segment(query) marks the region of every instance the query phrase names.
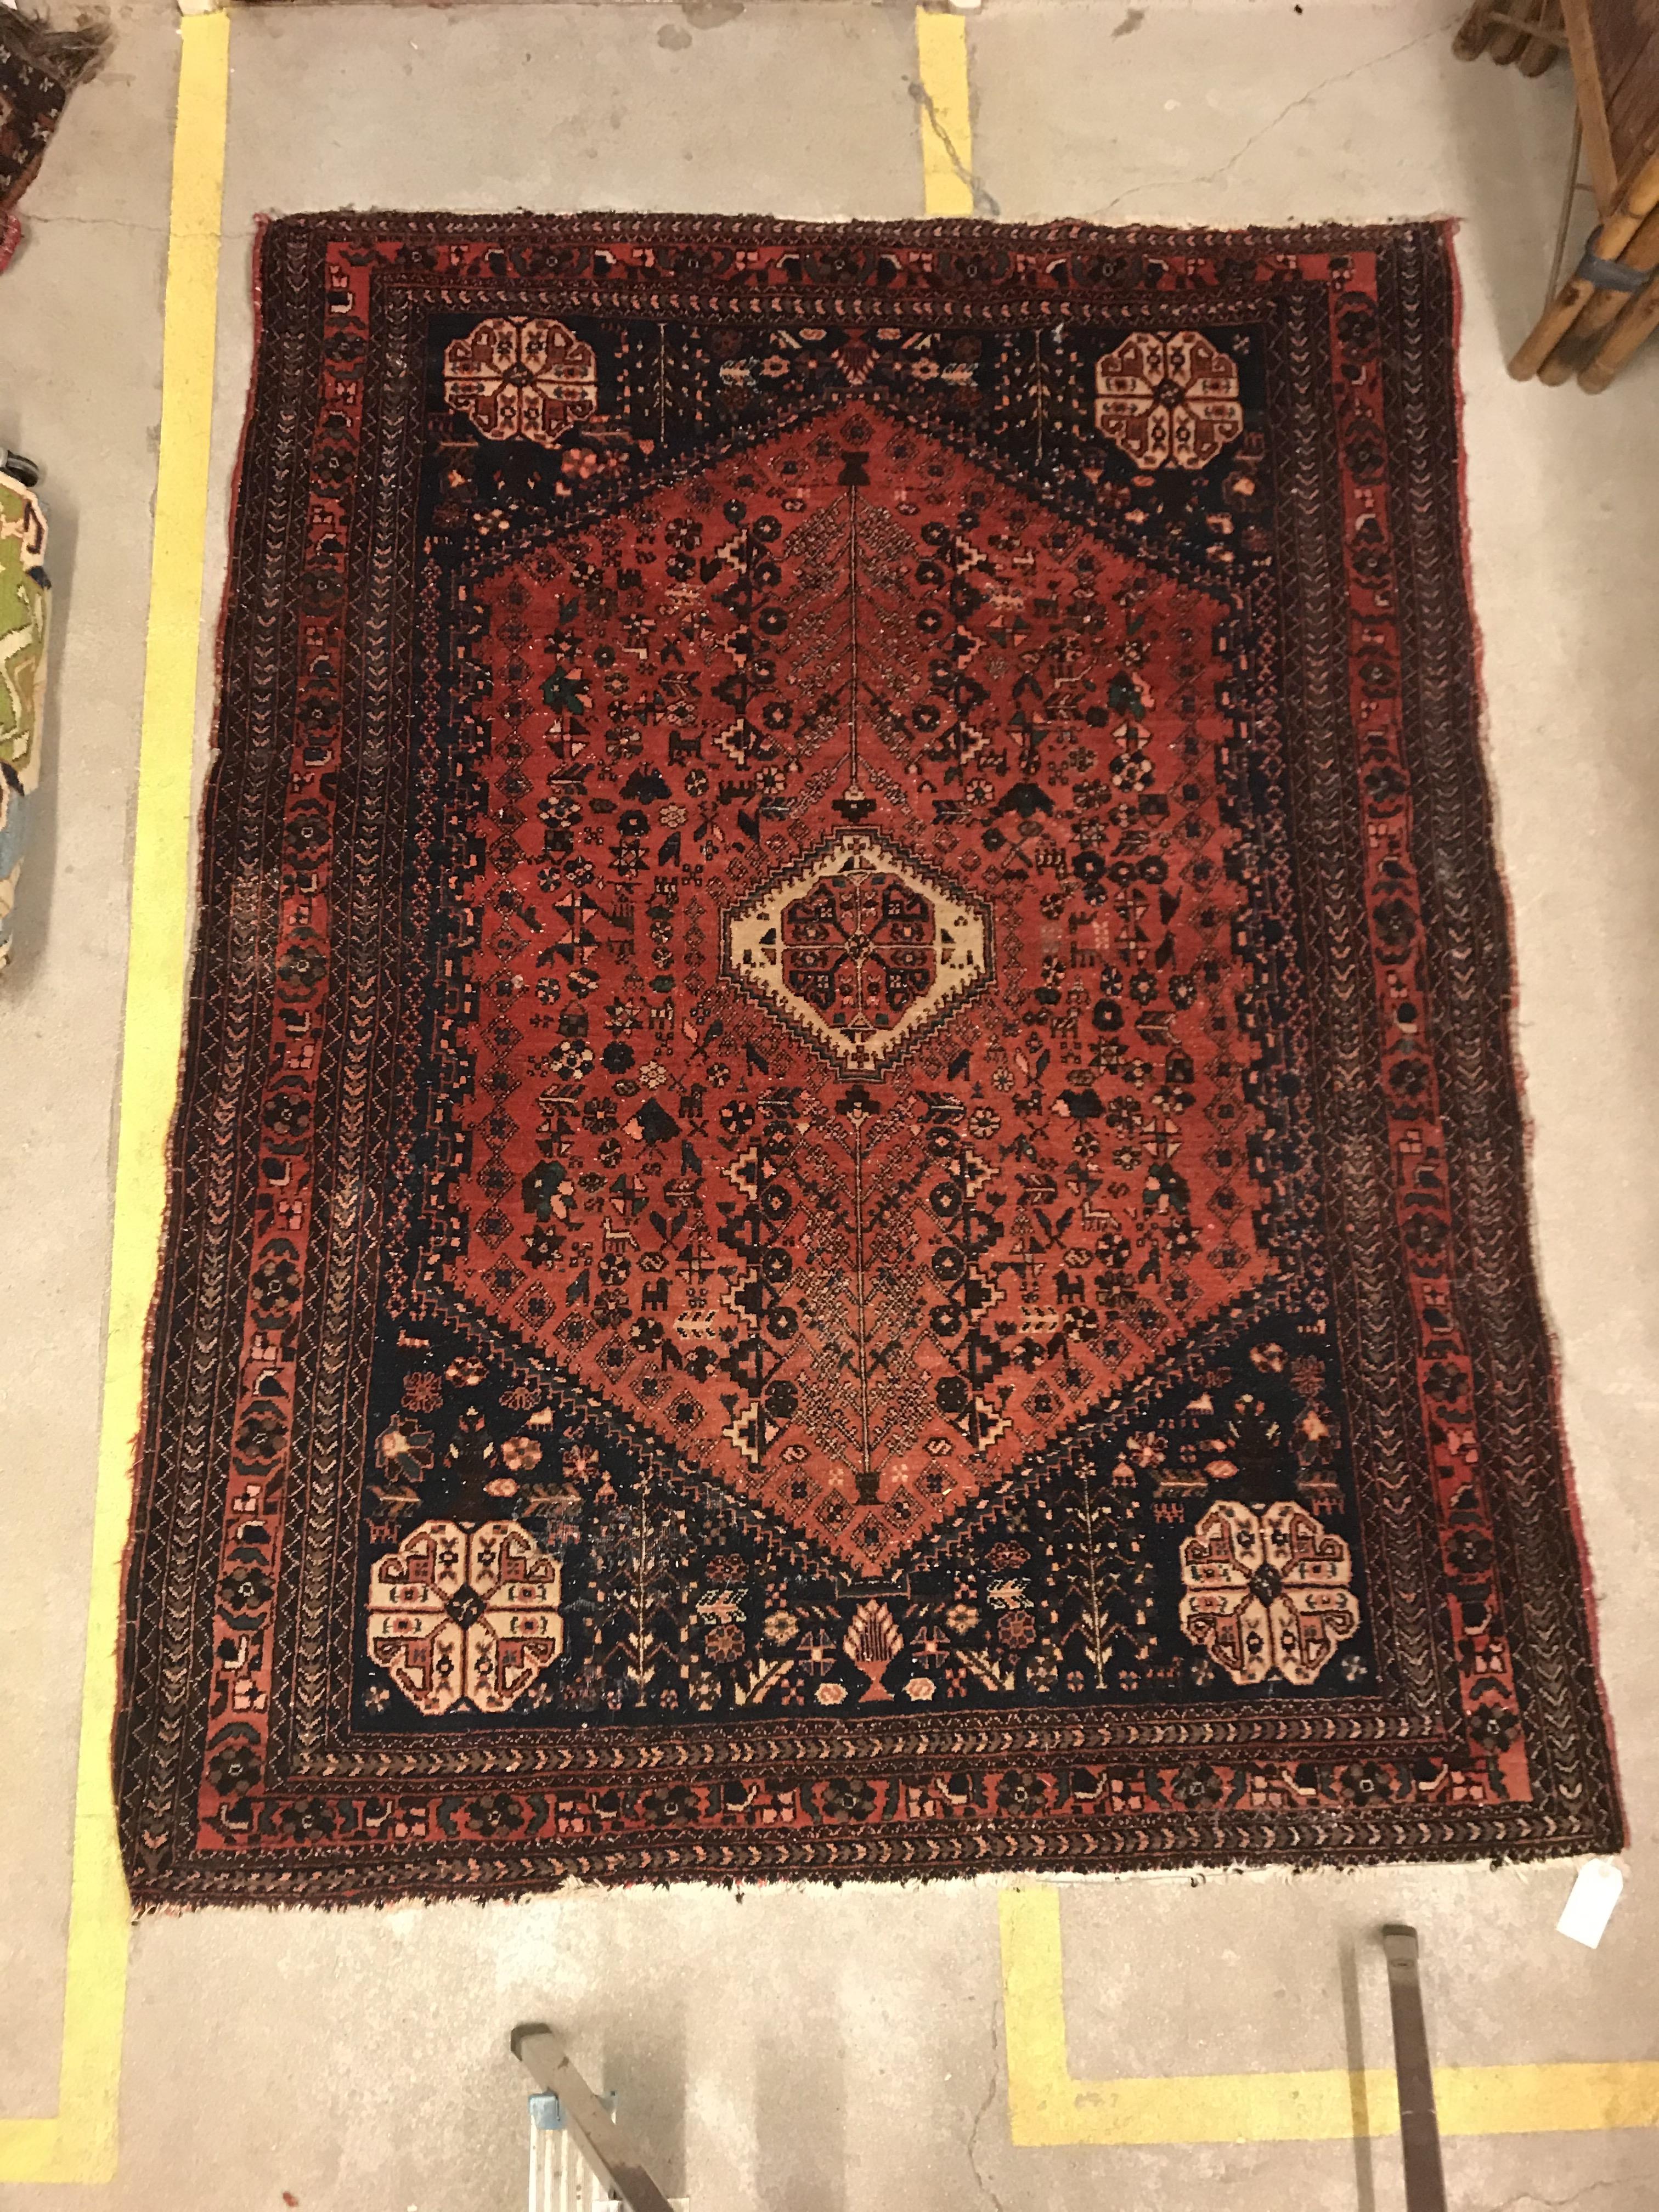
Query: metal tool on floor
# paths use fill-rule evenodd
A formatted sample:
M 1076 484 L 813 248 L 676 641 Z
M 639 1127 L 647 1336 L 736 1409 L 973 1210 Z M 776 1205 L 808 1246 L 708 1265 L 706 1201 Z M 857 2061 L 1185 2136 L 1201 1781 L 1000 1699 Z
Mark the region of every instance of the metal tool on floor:
M 674 2212 L 670 2201 L 646 2172 L 614 2117 L 612 2097 L 601 2097 L 588 2086 L 548 2027 L 536 2024 L 518 2027 L 509 2039 L 510 2048 L 537 2084 L 539 2094 L 530 2098 L 530 2156 L 527 2212 L 602 2212 L 602 2208 L 620 2207 L 623 2212 Z
M 1419 1972 L 1419 1948 L 1416 1930 L 1408 1925 L 1389 1924 L 1380 1934 L 1388 1966 L 1407 2206 L 1408 2212 L 1447 2212 L 1434 2087 Z

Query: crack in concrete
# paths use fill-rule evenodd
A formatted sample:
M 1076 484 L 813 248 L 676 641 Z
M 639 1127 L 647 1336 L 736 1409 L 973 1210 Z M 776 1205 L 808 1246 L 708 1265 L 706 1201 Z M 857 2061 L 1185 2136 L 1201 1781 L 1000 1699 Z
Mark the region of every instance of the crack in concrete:
M 1002 2042 L 1002 2027 L 1000 2006 L 993 2002 L 991 2020 L 990 2079 L 986 2095 L 974 2118 L 968 2144 L 970 2169 L 981 2196 L 993 2207 L 993 2212 L 1008 2212 L 1008 2209 L 981 2168 L 978 2137 L 997 2098 L 1000 2084 L 998 2061 Z
M 1347 69 L 1323 78 L 1284 106 L 1269 122 L 1250 136 L 1218 169 L 1194 176 L 1164 178 L 1127 187 L 1100 209 L 1091 211 L 1080 220 L 1099 222 L 1135 193 L 1169 188 L 1218 183 L 1226 177 L 1252 149 L 1276 131 L 1290 114 L 1315 100 L 1325 91 L 1384 64 L 1414 48 L 1443 39 L 1466 11 L 1460 9 L 1439 21 L 1429 30 Z
M 925 114 L 959 180 L 968 188 L 976 214 L 994 218 L 1000 215 L 1000 204 L 963 163 L 948 131 L 941 122 L 934 103 L 925 85 L 915 80 L 906 80 L 911 97 Z
M 167 239 L 172 234 L 168 222 L 149 222 L 112 216 L 45 213 L 25 208 L 21 212 L 26 246 L 31 231 L 64 226 L 108 229 Z M 253 226 L 222 229 L 218 234 L 221 244 L 246 244 L 256 235 Z
M 1538 2212 L 1564 2212 L 1564 2208 L 1579 2204 L 1597 2191 L 1612 2189 L 1617 2185 L 1613 2180 L 1598 2179 L 1564 2197 L 1546 2198 L 1531 2191 L 1526 2191 L 1491 2208 L 1489 2212 L 1526 2212 L 1526 2208 L 1538 2208 Z
M 28 229 L 64 226 L 108 228 L 162 237 L 169 235 L 170 227 L 168 222 L 148 222 L 112 216 L 41 212 L 31 208 L 21 211 L 26 237 Z

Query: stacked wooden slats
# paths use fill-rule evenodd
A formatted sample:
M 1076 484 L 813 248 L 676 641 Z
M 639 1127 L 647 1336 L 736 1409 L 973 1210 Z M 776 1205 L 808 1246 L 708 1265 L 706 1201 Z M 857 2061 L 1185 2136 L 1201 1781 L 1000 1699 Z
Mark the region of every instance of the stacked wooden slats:
M 1659 0 L 1550 0 L 1560 9 L 1572 64 L 1586 164 L 1601 220 L 1577 270 L 1556 291 L 1510 365 L 1513 375 L 1559 385 L 1576 374 L 1583 390 L 1601 392 L 1659 320 Z

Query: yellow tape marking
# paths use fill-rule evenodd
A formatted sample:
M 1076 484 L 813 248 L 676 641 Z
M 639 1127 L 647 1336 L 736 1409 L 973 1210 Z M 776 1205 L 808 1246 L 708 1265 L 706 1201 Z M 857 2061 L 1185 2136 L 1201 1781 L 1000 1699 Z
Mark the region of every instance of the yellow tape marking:
M 920 88 L 919 115 L 924 185 L 924 212 L 930 216 L 970 216 L 975 211 L 971 184 L 972 155 L 966 26 L 961 15 L 918 7 L 915 18 Z
M 191 777 L 205 533 L 228 64 L 228 16 L 219 14 L 182 18 L 163 339 L 161 416 L 136 824 L 108 1322 L 78 1753 L 58 2106 L 54 2118 L 0 2119 L 0 2182 L 102 2183 L 115 2174 L 130 1911 L 117 1835 L 111 1772 L 123 1558 L 131 1522 L 133 1455 L 141 1410 L 146 1328 L 165 1207 L 167 1138 L 177 1091 L 184 1002 Z
M 1018 2146 L 1115 2145 L 1330 2140 L 1392 2134 L 1400 2124 L 1393 2069 L 1372 2069 L 1076 2081 L 1070 2075 L 1066 2051 L 1059 1893 L 1054 1887 L 1028 1887 L 1003 1892 L 999 1897 L 1012 2141 Z M 1435 2083 L 1441 2133 L 1454 2136 L 1659 2126 L 1659 2061 L 1437 2068 Z

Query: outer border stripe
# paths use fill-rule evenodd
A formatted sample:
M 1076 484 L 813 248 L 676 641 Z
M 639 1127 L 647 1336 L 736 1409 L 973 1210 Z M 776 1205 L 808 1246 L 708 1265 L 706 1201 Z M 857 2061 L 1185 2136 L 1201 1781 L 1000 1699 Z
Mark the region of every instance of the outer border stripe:
M 1011 2135 L 1016 2146 L 1036 2147 L 1335 2140 L 1389 2135 L 1399 2130 L 1397 2094 L 1391 2069 L 1076 2080 L 1070 2074 L 1066 2048 L 1059 1891 L 1051 1887 L 1024 1887 L 1000 1893 L 1000 1909 Z M 1659 2127 L 1659 2061 L 1437 2068 L 1434 2085 L 1443 2136 Z
M 176 1095 L 184 1010 L 191 780 L 204 556 L 228 67 L 229 17 L 221 13 L 182 18 L 165 302 L 161 428 L 137 806 L 106 1346 L 77 1765 L 58 2107 L 55 2117 L 0 2120 L 0 2183 L 100 2183 L 115 2175 L 130 1912 L 117 1833 L 111 1771 L 123 1558 L 131 1522 L 134 1450 L 141 1411 L 146 1328 L 165 1211 L 167 1139 Z

